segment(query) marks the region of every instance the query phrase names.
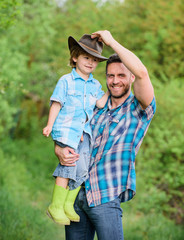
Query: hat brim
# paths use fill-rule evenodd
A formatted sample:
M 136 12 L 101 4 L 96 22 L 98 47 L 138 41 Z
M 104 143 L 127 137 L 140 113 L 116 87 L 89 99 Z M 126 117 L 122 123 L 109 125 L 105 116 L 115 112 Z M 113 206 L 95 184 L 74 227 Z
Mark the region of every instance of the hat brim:
M 69 36 L 68 41 L 68 45 L 70 52 L 71 50 L 71 48 L 76 45 L 80 46 L 84 51 L 93 56 L 99 59 L 100 62 L 108 60 L 109 59 L 105 57 L 100 55 L 100 54 L 97 53 L 87 48 L 81 44 L 79 44 L 81 43 L 77 41 L 71 36 Z

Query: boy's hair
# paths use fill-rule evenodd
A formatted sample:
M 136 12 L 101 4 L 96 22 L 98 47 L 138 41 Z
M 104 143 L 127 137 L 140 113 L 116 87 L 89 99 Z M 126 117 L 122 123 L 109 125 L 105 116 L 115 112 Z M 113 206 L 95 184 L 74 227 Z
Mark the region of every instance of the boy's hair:
M 78 45 L 74 45 L 74 47 L 73 45 L 70 51 L 70 58 L 69 62 L 70 61 L 69 63 L 72 68 L 75 67 L 76 67 L 76 62 L 73 61 L 73 58 L 77 58 L 76 59 L 81 55 L 93 56 L 91 55 L 84 50 L 79 46 Z
M 114 63 L 121 63 L 122 62 L 119 56 L 115 53 L 116 54 L 111 55 L 107 61 L 106 64 L 106 75 L 107 73 L 107 69 L 109 64 Z

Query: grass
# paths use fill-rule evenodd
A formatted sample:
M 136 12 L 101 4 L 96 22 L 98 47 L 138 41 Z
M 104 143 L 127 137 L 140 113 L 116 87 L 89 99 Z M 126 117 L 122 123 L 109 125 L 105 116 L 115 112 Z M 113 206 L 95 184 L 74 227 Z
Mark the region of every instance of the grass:
M 52 173 L 58 162 L 53 151 L 53 144 L 51 140 L 46 139 L 41 136 L 37 136 L 30 142 L 23 139 L 13 141 L 9 139 L 1 142 L 0 159 L 0 182 L 1 186 L 0 191 L 0 240 L 48 240 L 52 239 L 57 240 L 65 240 L 64 227 L 55 224 L 47 217 L 45 212 L 50 201 L 54 182 L 52 177 Z M 145 197 L 144 188 L 141 187 L 144 180 L 139 177 L 138 184 L 138 193 L 134 200 L 121 204 L 124 212 L 123 224 L 125 240 L 178 240 L 183 239 L 184 231 L 181 227 L 176 225 L 171 221 L 164 217 L 162 213 L 158 211 L 161 207 L 153 208 L 150 201 L 150 196 Z M 156 195 L 154 192 L 153 200 Z M 147 207 L 145 212 L 144 205 Z
M 166 218 L 161 214 L 156 214 L 150 213 L 149 215 L 145 215 L 138 212 L 132 213 L 133 212 L 128 212 L 124 214 L 123 223 L 125 240 L 178 240 L 182 240 L 183 238 L 183 231 L 181 227 L 180 226 L 176 226 L 172 221 Z
M 29 143 L 24 140 L 20 140 L 15 142 L 10 141 L 2 143 L 5 154 L 0 150 L 0 166 L 1 170 L 0 177 L 1 186 L 0 191 L 0 240 L 36 240 L 65 239 L 64 231 L 64 227 L 55 224 L 46 216 L 46 210 L 51 198 L 52 189 L 54 181 L 51 176 L 52 169 L 57 165 L 57 161 L 53 162 L 55 158 L 49 142 L 47 148 L 45 148 L 45 144 L 47 144 L 43 138 L 36 138 L 33 142 Z

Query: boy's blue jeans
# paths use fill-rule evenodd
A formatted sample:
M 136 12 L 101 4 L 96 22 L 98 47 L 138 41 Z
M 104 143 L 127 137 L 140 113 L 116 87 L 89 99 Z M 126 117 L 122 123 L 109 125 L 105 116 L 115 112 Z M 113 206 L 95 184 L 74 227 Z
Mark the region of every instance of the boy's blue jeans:
M 124 240 L 123 234 L 122 217 L 122 210 L 120 206 L 120 197 L 110 202 L 94 207 L 89 207 L 86 198 L 85 190 L 82 186 L 81 188 L 75 202 L 75 211 L 79 214 L 80 218 L 80 222 L 71 222 L 70 226 L 65 226 L 65 230 L 66 240 L 93 240 L 96 230 L 98 240 Z
M 53 174 L 54 177 L 58 177 L 69 178 L 69 186 L 70 190 L 76 189 L 78 187 L 86 180 L 88 176 L 88 172 L 90 161 L 90 155 L 89 151 L 90 147 L 90 137 L 87 133 L 83 132 L 83 137 L 84 139 L 82 143 L 80 140 L 80 142 L 77 149 L 74 151 L 80 155 L 79 159 L 76 163 L 76 166 L 70 167 L 72 166 L 64 166 L 59 163 L 55 170 Z M 67 145 L 62 144 L 57 141 L 55 141 L 57 145 L 58 145 L 62 147 Z

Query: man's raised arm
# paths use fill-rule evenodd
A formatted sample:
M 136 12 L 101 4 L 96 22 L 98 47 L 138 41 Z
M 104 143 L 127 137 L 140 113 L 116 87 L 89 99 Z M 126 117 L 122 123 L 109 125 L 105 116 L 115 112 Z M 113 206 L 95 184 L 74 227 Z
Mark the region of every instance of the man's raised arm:
M 117 42 L 112 36 L 110 32 L 106 30 L 102 31 L 98 31 L 92 34 L 92 38 L 98 37 L 100 42 L 101 41 L 108 46 L 110 46 L 118 55 L 119 56 L 123 63 L 135 77 L 134 86 L 134 93 L 136 97 L 140 103 L 143 109 L 145 109 L 151 102 L 152 101 L 154 96 L 154 92 L 152 84 L 150 80 L 148 72 L 146 68 L 137 56 Z

